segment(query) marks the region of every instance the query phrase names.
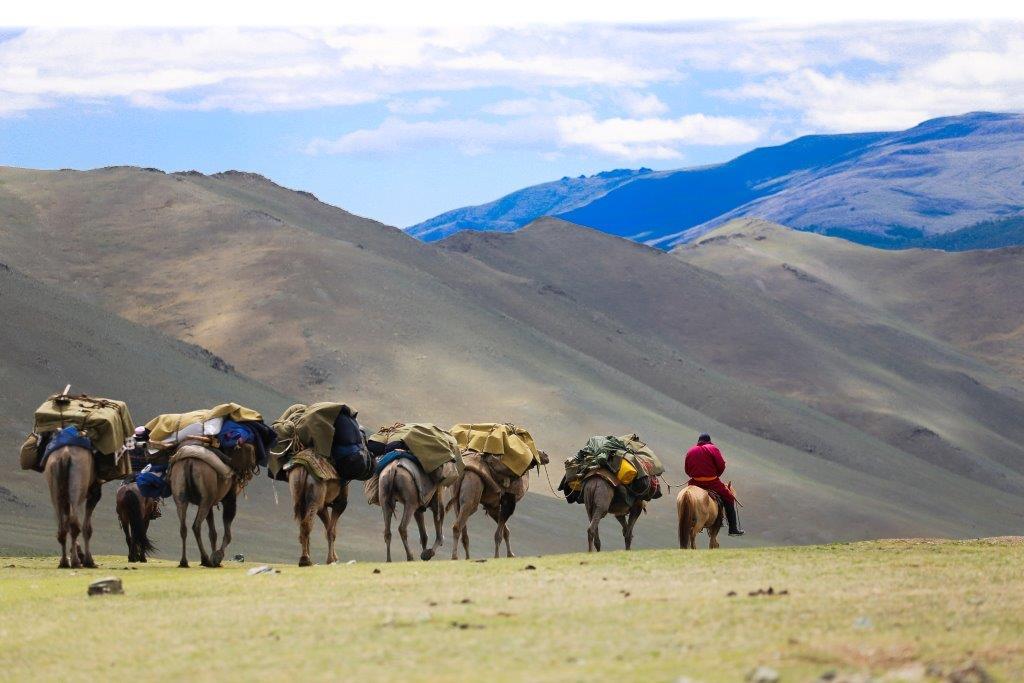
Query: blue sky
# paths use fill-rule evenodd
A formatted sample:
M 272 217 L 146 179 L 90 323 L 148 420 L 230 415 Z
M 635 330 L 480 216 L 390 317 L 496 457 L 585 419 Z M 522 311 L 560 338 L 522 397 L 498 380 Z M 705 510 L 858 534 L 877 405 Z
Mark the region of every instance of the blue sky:
M 52 29 L 0 32 L 0 164 L 45 168 L 87 168 L 123 164 L 211 172 L 233 168 L 258 172 L 359 214 L 404 227 L 454 207 L 486 201 L 528 184 L 620 167 L 676 168 L 722 161 L 751 148 L 809 133 L 905 128 L 929 117 L 982 109 L 1024 110 L 1024 25 L 1004 22 L 923 24 L 868 23 L 808 25 L 734 22 L 650 25 L 534 25 L 527 28 L 171 29 Z

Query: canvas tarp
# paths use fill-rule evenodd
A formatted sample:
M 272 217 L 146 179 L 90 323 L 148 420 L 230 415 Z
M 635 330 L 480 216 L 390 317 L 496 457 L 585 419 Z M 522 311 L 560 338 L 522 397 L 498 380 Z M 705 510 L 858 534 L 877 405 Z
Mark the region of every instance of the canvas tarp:
M 457 424 L 450 431 L 461 448 L 500 456 L 500 462 L 517 476 L 522 476 L 534 463 L 539 464 L 541 459 L 533 439 L 528 431 L 512 423 L 480 423 L 476 424 Z
M 383 427 L 367 440 L 385 444 L 401 440 L 415 457 L 426 473 L 430 473 L 450 462 L 454 463 L 460 476 L 463 470 L 463 464 L 460 445 L 450 433 L 433 424 L 423 423 L 398 423 L 388 427 Z
M 133 434 L 135 427 L 126 403 L 114 400 L 84 396 L 71 396 L 53 395 L 42 404 L 35 413 L 34 431 L 38 434 L 58 430 L 74 424 L 91 440 L 94 450 L 105 455 L 113 455 L 119 451 L 129 436 Z
M 260 413 L 236 403 L 224 403 L 209 409 L 202 409 L 180 414 L 165 414 L 155 417 L 146 424 L 146 428 L 150 431 L 150 440 L 155 441 L 165 441 L 184 427 L 195 423 L 208 421 L 219 417 L 236 422 L 255 421 L 263 421 Z
M 320 402 L 311 404 L 292 404 L 272 425 L 278 439 L 276 446 L 269 452 L 268 473 L 272 478 L 286 479 L 283 468 L 293 455 L 306 449 L 311 449 L 316 455 L 329 461 L 334 437 L 334 424 L 344 404 L 331 402 Z
M 640 470 L 640 465 L 644 464 L 649 465 L 642 470 L 648 475 L 661 476 L 664 472 L 664 468 L 660 460 L 645 442 L 642 441 L 636 433 L 620 436 L 619 439 L 626 445 L 627 449 L 634 457 L 630 458 L 632 464 Z

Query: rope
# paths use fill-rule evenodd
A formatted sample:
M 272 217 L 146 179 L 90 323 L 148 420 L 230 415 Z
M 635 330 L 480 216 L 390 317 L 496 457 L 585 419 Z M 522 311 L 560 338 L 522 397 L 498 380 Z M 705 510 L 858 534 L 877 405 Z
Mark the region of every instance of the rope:
M 550 479 L 548 471 L 548 466 L 545 464 L 540 465 L 543 467 L 545 475 L 549 488 L 554 495 L 557 496 L 559 495 L 552 485 Z

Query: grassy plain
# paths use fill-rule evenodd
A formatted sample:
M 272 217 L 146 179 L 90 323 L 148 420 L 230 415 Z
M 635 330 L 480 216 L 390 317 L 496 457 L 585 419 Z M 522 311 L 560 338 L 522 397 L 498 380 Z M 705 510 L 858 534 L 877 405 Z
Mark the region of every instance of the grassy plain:
M 974 659 L 999 680 L 1024 680 L 1024 584 L 1021 573 L 1024 545 L 1016 538 L 970 541 L 917 540 L 693 552 L 663 550 L 558 555 L 469 562 L 359 563 L 307 568 L 276 564 L 279 573 L 247 574 L 257 563 L 229 563 L 224 569 L 179 569 L 165 560 L 129 567 L 122 558 L 102 557 L 100 570 L 56 570 L 56 558 L 2 558 L 0 571 L 0 678 L 12 680 L 179 679 L 322 680 L 740 681 L 756 666 L 773 667 L 785 681 L 810 681 L 829 670 L 920 681 L 925 666 L 951 667 Z M 125 595 L 86 597 L 88 582 L 111 575 L 123 579 Z

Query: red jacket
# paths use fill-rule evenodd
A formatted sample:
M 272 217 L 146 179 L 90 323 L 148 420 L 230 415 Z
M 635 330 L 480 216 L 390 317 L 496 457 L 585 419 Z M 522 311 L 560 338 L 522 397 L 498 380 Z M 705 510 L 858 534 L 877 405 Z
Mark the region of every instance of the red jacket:
M 723 456 L 719 449 L 712 443 L 694 445 L 686 454 L 684 467 L 687 475 L 693 479 L 713 477 L 720 477 L 724 472 L 726 464 Z

